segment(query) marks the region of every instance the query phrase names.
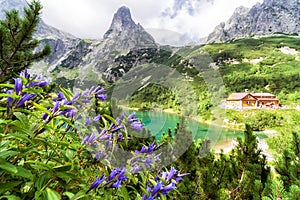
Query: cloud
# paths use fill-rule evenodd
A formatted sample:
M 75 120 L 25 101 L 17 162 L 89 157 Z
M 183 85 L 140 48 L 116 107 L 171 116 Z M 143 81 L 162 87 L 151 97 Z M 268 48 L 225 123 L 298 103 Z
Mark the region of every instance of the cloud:
M 114 14 L 118 8 L 124 5 L 130 8 L 133 20 L 137 23 L 139 22 L 144 28 L 168 30 L 186 35 L 195 40 L 207 35 L 221 22 L 227 20 L 231 15 L 236 7 L 243 5 L 250 7 L 257 1 L 263 1 L 261 0 L 174 0 L 166 0 L 162 1 L 144 0 L 139 1 L 135 0 L 110 0 L 112 1 L 103 0 L 40 0 L 44 8 L 42 17 L 46 23 L 60 29 L 82 38 L 100 39 L 109 27 Z

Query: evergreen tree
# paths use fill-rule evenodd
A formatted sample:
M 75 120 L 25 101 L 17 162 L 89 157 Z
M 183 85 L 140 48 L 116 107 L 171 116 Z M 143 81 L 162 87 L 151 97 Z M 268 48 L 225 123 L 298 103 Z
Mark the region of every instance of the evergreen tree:
M 22 19 L 19 15 L 19 12 L 16 10 L 6 11 L 6 19 L 0 21 L 0 83 L 6 82 L 17 74 L 21 71 L 29 67 L 33 62 L 41 59 L 50 54 L 50 46 L 46 45 L 41 51 L 35 52 L 35 51 L 39 44 L 38 40 L 33 38 L 34 33 L 40 20 L 40 15 L 42 7 L 39 1 L 33 1 L 32 3 L 28 4 L 29 8 L 24 8 L 24 16 Z
M 230 155 L 231 166 L 228 173 L 227 181 L 226 185 L 231 199 L 261 199 L 263 191 L 266 185 L 266 183 L 270 174 L 270 167 L 266 163 L 266 156 L 262 155 L 260 149 L 258 149 L 258 143 L 255 135 L 251 132 L 252 128 L 248 125 L 246 125 L 245 135 L 245 139 L 238 138 L 238 143 L 237 147 L 233 149 Z
M 300 199 L 300 159 L 300 139 L 298 134 L 294 132 L 293 133 L 293 140 L 289 149 L 285 149 L 282 154 L 277 160 L 276 164 L 275 169 L 278 174 L 280 174 L 280 179 L 282 180 L 284 188 L 288 193 L 289 191 L 289 196 L 293 197 L 293 199 Z

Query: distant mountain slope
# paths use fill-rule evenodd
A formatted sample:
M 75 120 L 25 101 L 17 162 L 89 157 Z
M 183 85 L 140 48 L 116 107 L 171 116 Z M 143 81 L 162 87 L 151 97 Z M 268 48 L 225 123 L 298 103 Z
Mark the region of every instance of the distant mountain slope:
M 300 32 L 300 0 L 264 0 L 264 3 L 258 3 L 251 8 L 240 7 L 236 9 L 232 16 L 226 23 L 222 22 L 215 29 L 206 39 L 206 43 L 218 42 L 222 42 L 237 38 L 243 38 L 252 36 L 257 35 L 269 35 L 275 33 L 284 33 L 291 34 Z

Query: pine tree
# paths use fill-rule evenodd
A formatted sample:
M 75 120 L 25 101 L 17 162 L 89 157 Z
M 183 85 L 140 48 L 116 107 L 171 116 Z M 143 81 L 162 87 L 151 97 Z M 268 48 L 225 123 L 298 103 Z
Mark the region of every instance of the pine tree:
M 34 33 L 40 20 L 40 15 L 42 7 L 39 1 L 33 1 L 32 3 L 28 4 L 28 8 L 24 8 L 24 16 L 22 19 L 19 15 L 19 12 L 16 10 L 6 11 L 6 19 L 0 21 L 0 83 L 6 82 L 17 74 L 21 71 L 29 67 L 33 62 L 41 59 L 50 54 L 50 46 L 46 45 L 41 51 L 35 52 L 36 49 L 39 45 L 39 41 L 33 38 Z
M 293 199 L 300 199 L 300 146 L 300 139 L 298 134 L 294 132 L 293 133 L 293 142 L 292 140 L 291 145 L 290 149 L 285 149 L 282 154 L 277 160 L 276 164 L 275 169 L 278 174 L 280 174 L 280 178 L 283 182 L 284 187 L 287 192 L 289 192 L 289 196 L 293 196 Z
M 231 167 L 228 173 L 227 188 L 229 192 L 231 199 L 261 199 L 264 188 L 270 174 L 270 167 L 266 163 L 266 157 L 261 154 L 261 150 L 258 147 L 258 143 L 255 135 L 251 132 L 252 128 L 246 124 L 245 139 L 238 138 L 238 144 L 236 148 L 232 151 L 230 157 L 231 162 Z

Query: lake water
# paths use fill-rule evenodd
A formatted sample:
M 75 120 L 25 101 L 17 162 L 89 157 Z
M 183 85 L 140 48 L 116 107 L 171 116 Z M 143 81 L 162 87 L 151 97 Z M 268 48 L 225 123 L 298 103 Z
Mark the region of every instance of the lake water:
M 212 141 L 213 148 L 217 149 L 224 148 L 228 148 L 232 147 L 233 143 L 232 141 L 234 138 L 241 137 L 244 135 L 242 131 L 237 131 L 224 128 L 218 126 L 214 126 L 201 123 L 191 119 L 187 119 L 187 126 L 188 130 L 192 131 L 194 140 L 208 138 Z M 138 118 L 141 119 L 147 130 L 150 130 L 152 135 L 155 135 L 156 139 L 160 139 L 163 132 L 167 133 L 169 128 L 174 132 L 176 125 L 180 122 L 182 117 L 179 115 L 162 112 L 156 111 L 135 111 Z M 262 134 L 256 133 L 259 138 L 265 138 L 266 136 Z M 131 113 L 132 111 L 127 112 Z

